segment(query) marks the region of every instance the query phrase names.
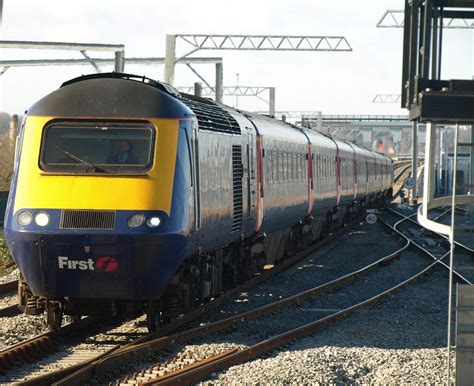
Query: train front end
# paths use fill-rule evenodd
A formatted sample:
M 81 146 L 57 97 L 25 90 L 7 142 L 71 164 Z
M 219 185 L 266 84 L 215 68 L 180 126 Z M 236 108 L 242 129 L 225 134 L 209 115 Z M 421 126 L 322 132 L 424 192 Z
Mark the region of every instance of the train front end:
M 128 75 L 112 74 L 81 77 L 65 83 L 61 88 L 40 100 L 28 111 L 18 140 L 13 183 L 7 210 L 5 232 L 7 243 L 21 272 L 20 295 L 22 306 L 31 313 L 50 307 L 71 314 L 89 314 L 142 300 L 158 298 L 188 252 L 190 227 L 190 196 L 189 147 L 191 112 L 180 102 L 157 85 L 135 80 Z

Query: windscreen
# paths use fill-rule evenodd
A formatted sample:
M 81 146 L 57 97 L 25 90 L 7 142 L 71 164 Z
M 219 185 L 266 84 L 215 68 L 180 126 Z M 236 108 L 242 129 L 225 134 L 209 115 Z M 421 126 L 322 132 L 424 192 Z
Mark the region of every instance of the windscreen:
M 100 123 L 102 124 L 58 122 L 44 127 L 43 138 L 40 159 L 40 166 L 44 171 L 59 172 L 65 172 L 81 174 L 101 174 L 105 173 L 118 174 L 141 174 L 152 168 L 155 130 L 151 124 L 143 123 Z

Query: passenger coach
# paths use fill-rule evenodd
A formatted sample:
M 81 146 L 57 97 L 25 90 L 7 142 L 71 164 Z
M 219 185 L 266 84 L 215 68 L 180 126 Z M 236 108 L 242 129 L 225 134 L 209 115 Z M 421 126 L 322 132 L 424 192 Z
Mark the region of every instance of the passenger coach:
M 14 175 L 7 210 L 5 231 L 7 243 L 21 272 L 19 292 L 21 306 L 27 314 L 47 311 L 49 326 L 59 328 L 63 314 L 79 315 L 105 313 L 114 314 L 129 310 L 147 310 L 149 329 L 155 329 L 159 321 L 168 321 L 246 280 L 267 266 L 274 265 L 362 213 L 364 208 L 379 205 L 391 191 L 392 163 L 388 157 L 314 131 L 297 127 L 270 118 L 233 109 L 206 99 L 179 93 L 168 85 L 134 75 L 112 73 L 85 76 L 70 80 L 28 109 L 18 138 Z

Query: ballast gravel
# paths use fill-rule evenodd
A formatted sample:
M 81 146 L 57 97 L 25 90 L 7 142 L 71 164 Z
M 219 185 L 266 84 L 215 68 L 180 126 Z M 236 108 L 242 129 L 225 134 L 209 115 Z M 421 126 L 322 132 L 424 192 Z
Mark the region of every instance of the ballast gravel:
M 0 375 L 0 385 L 7 385 L 30 380 L 53 371 L 74 365 L 86 360 L 93 358 L 102 353 L 106 352 L 114 347 L 118 344 L 124 344 L 145 334 L 147 330 L 143 327 L 144 317 L 139 318 L 121 323 L 117 322 L 118 326 L 109 326 L 101 322 L 97 322 L 93 325 L 87 328 L 80 337 L 68 338 L 63 337 L 61 340 L 62 344 L 58 344 L 56 352 L 34 363 L 27 364 L 11 370 L 6 375 Z
M 448 286 L 447 273 L 440 268 L 435 268 L 422 280 L 405 288 L 381 303 L 375 308 L 358 311 L 349 318 L 323 329 L 314 335 L 295 342 L 278 351 L 275 351 L 253 361 L 232 367 L 226 371 L 215 374 L 201 384 L 206 385 L 251 384 L 259 383 L 276 384 L 320 383 L 327 384 L 361 384 L 446 383 L 447 290 Z M 423 262 L 423 258 L 411 252 L 409 257 L 416 266 Z M 455 358 L 453 354 L 451 368 L 454 369 Z
M 12 317 L 0 317 L 0 351 L 5 349 L 8 347 L 20 342 L 31 338 L 49 330 L 46 324 L 46 320 L 44 315 L 39 315 L 37 316 L 20 314 Z
M 19 269 L 17 268 L 16 267 L 13 271 L 5 275 L 1 276 L 0 277 L 0 284 L 19 279 L 20 275 Z
M 210 312 L 197 322 L 203 324 L 218 320 L 259 307 L 296 294 L 325 283 L 350 273 L 380 259 L 384 256 L 399 249 L 405 243 L 387 233 L 383 225 L 378 223 L 371 225 L 361 223 L 348 230 L 337 238 L 319 249 L 303 260 L 292 267 L 257 286 L 239 294 L 231 301 L 227 303 L 218 310 Z
M 316 334 L 294 342 L 277 351 L 271 352 L 250 362 L 232 367 L 226 371 L 215 373 L 201 384 L 207 385 L 248 384 L 341 383 L 354 384 L 445 383 L 446 365 L 447 273 L 440 269 L 435 269 L 420 282 L 410 285 L 372 309 L 358 311 L 348 319 L 325 328 Z M 376 260 L 400 247 L 400 242 L 386 233 L 380 224 L 371 225 L 361 224 L 316 252 L 303 262 L 252 290 L 240 294 L 229 304 L 201 319 L 198 323 L 204 324 L 269 303 L 334 279 Z M 203 353 L 213 355 L 233 347 L 240 348 L 252 341 L 251 337 L 265 337 L 298 323 L 320 318 L 325 312 L 342 307 L 345 303 L 336 304 L 329 302 L 330 296 L 324 295 L 314 302 L 306 304 L 305 318 L 294 318 L 291 311 L 282 313 L 273 330 L 267 332 L 257 329 L 260 322 L 254 323 L 253 327 L 214 335 L 211 339 L 193 342 L 166 353 L 157 353 L 152 360 L 139 361 L 133 364 L 134 371 L 138 371 L 154 365 L 159 369 L 155 360 L 166 360 L 178 350 L 182 359 L 190 363 L 201 358 Z M 427 265 L 429 260 L 408 252 L 404 264 Z M 373 284 L 361 278 L 357 292 L 363 293 Z M 92 380 L 89 384 L 103 384 L 105 378 Z M 104 374 L 107 383 L 114 380 Z

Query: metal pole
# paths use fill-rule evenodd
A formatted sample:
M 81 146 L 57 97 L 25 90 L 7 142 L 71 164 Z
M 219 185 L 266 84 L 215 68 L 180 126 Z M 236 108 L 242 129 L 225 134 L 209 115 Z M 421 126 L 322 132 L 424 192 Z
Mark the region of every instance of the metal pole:
M 116 51 L 115 54 L 115 67 L 114 71 L 117 72 L 123 73 L 124 71 L 124 59 L 125 55 L 123 50 L 121 51 Z
M 273 117 L 275 116 L 275 110 L 276 112 L 275 105 L 275 97 L 276 91 L 275 87 L 269 87 L 269 115 Z
M 430 122 L 426 124 L 426 135 L 424 167 L 424 174 L 423 197 L 423 215 L 427 218 L 428 210 L 428 204 L 432 201 L 434 184 L 433 185 L 434 170 L 435 148 L 436 142 L 435 144 L 436 125 Z
M 469 193 L 474 196 L 474 125 L 472 125 L 471 128 L 471 134 L 470 145 L 471 143 L 470 150 L 470 176 L 469 189 Z
M 223 99 L 223 64 L 221 63 L 216 63 L 215 66 L 216 70 L 215 91 L 215 98 L 216 102 L 221 103 L 222 103 Z
M 236 73 L 236 84 L 238 90 L 239 84 L 239 73 Z M 236 94 L 236 103 L 235 107 L 238 108 L 238 91 Z
M 202 83 L 200 82 L 195 82 L 194 85 L 194 95 L 200 97 L 202 96 Z
M 164 82 L 169 84 L 173 83 L 174 74 L 176 59 L 176 35 L 166 35 L 166 50 L 165 57 L 164 78 Z
M 416 205 L 417 203 L 417 149 L 418 145 L 417 136 L 417 124 L 416 122 L 412 122 L 412 170 L 411 174 L 415 181 L 414 186 L 411 193 L 411 205 Z
M 0 28 L 2 27 L 2 23 L 3 7 L 3 0 L 0 0 Z
M 439 196 L 440 194 L 440 185 L 441 181 L 440 177 L 441 159 L 441 127 L 438 127 L 436 131 L 436 139 L 438 146 L 438 151 L 436 152 L 435 159 L 435 163 L 436 167 L 435 172 L 435 178 L 434 182 L 435 186 L 435 195 Z
M 438 195 L 442 195 L 443 193 L 442 176 L 442 172 L 444 164 L 443 159 L 443 153 L 444 133 L 444 128 L 440 128 L 439 131 L 440 131 L 439 136 L 439 159 L 438 168 L 439 166 L 438 174 L 437 179 L 438 177 Z
M 450 385 L 451 371 L 450 361 L 451 355 L 451 330 L 452 308 L 453 274 L 454 250 L 455 219 L 456 196 L 457 172 L 458 137 L 459 125 L 457 123 L 455 128 L 454 145 L 453 180 L 451 211 L 451 227 L 449 236 L 450 246 L 450 269 L 449 282 L 448 315 L 447 348 L 447 384 Z

